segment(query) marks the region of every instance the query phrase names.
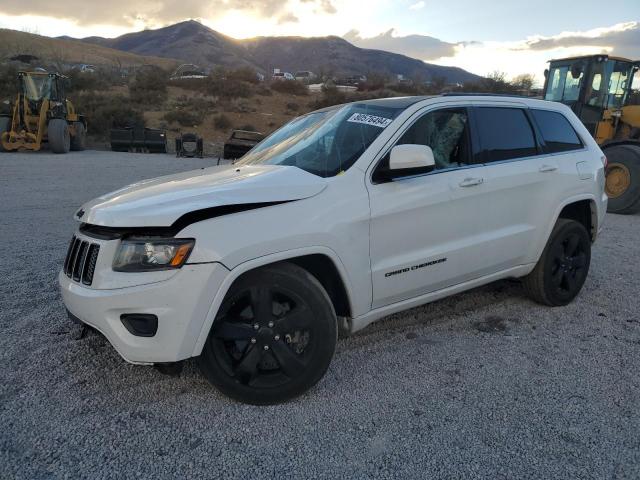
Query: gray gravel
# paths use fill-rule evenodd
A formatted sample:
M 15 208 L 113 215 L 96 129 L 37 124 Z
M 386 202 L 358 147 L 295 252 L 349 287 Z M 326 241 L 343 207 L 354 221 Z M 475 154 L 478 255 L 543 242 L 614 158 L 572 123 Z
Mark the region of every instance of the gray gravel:
M 108 152 L 87 152 L 58 156 L 47 154 L 0 154 L 0 239 L 4 254 L 0 268 L 0 470 L 1 478 L 252 478 L 292 477 L 297 478 L 640 478 L 640 216 L 608 216 L 606 230 L 595 247 L 591 272 L 580 298 L 566 308 L 548 309 L 526 300 L 517 282 L 501 282 L 391 317 L 350 338 L 341 340 L 327 376 L 310 393 L 286 405 L 258 408 L 231 402 L 208 385 L 191 361 L 179 377 L 165 377 L 152 368 L 127 365 L 101 336 L 93 333 L 79 339 L 79 329 L 67 320 L 55 281 L 74 227 L 73 212 L 82 202 L 135 180 L 201 167 L 213 160 L 179 160 L 169 156 L 115 154 Z

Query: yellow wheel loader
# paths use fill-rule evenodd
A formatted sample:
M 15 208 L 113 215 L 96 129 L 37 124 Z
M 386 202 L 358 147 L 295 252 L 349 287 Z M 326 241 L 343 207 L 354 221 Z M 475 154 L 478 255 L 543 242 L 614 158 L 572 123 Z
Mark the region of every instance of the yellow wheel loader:
M 68 83 L 67 77 L 56 73 L 38 72 L 19 72 L 18 77 L 20 88 L 10 116 L 0 116 L 0 151 L 11 151 L 26 150 L 37 151 L 41 149 L 43 143 L 47 142 L 51 151 L 55 153 L 66 153 L 72 150 L 84 150 L 87 126 L 85 118 L 77 113 L 72 103 L 66 98 L 65 88 Z
M 550 61 L 550 67 L 545 73 L 544 99 L 561 102 L 571 107 L 600 145 L 608 160 L 606 175 L 606 191 L 609 198 L 608 211 L 613 213 L 628 214 L 640 211 L 640 73 L 638 73 L 640 62 L 606 55 L 592 55 L 554 60 Z

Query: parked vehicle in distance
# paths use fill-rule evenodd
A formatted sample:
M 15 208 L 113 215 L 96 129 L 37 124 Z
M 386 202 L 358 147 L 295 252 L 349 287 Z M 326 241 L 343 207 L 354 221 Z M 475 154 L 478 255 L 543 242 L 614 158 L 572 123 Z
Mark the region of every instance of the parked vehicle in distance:
M 558 103 L 521 98 L 447 95 L 370 100 L 326 108 L 296 118 L 261 142 L 234 165 L 209 168 L 141 182 L 85 203 L 75 216 L 79 222 L 59 278 L 63 299 L 71 317 L 99 329 L 127 361 L 140 364 L 165 364 L 195 357 L 208 380 L 225 394 L 244 403 L 268 404 L 286 401 L 308 390 L 324 376 L 334 353 L 339 329 L 353 334 L 382 317 L 504 278 L 521 278 L 528 295 L 549 307 L 569 304 L 580 291 L 589 271 L 591 246 L 601 229 L 608 201 L 604 191 L 606 157 L 570 108 Z
M 87 64 L 80 64 L 72 66 L 74 67 L 71 69 L 80 71 L 82 73 L 95 73 L 97 68 L 93 65 Z
M 367 77 L 364 75 L 356 75 L 345 78 L 344 83 L 347 85 L 351 85 L 356 86 L 367 83 Z
M 317 75 L 312 72 L 308 71 L 298 71 L 295 75 L 295 80 L 308 84 L 314 81 L 318 78 Z
M 274 72 L 272 76 L 272 80 L 274 81 L 295 80 L 294 76 L 291 73 L 287 72 Z
M 223 149 L 223 159 L 232 159 L 234 160 L 242 157 L 260 142 L 264 139 L 264 135 L 259 132 L 243 130 L 233 130 L 229 138 L 225 143 Z

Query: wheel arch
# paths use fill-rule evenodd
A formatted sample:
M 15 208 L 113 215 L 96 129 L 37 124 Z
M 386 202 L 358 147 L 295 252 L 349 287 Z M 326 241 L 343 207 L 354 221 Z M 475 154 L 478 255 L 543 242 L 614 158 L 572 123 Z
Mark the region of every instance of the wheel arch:
M 257 269 L 285 262 L 293 263 L 306 270 L 321 283 L 329 295 L 338 316 L 350 318 L 353 311 L 351 284 L 345 268 L 335 251 L 329 248 L 318 246 L 298 249 L 272 254 L 243 262 L 231 270 L 216 293 L 214 297 L 191 355 L 195 357 L 200 355 L 218 311 L 231 286 L 242 276 Z
M 598 215 L 595 200 L 586 197 L 585 199 L 573 201 L 564 205 L 558 214 L 556 221 L 561 218 L 574 220 L 582 224 L 590 235 L 592 242 L 595 241 L 598 230 Z
M 594 241 L 600 228 L 599 222 L 600 216 L 596 199 L 592 194 L 584 194 L 567 198 L 559 204 L 546 231 L 545 242 L 539 253 L 541 254 L 552 231 L 559 218 L 566 218 L 576 220 L 583 224 L 591 236 L 592 241 Z

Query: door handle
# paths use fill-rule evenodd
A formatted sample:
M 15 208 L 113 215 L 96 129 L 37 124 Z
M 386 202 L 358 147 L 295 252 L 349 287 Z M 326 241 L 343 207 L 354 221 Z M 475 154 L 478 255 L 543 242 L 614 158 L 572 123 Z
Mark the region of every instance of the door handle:
M 461 187 L 468 187 L 480 185 L 484 182 L 484 178 L 467 178 L 460 182 L 459 185 Z
M 558 167 L 557 166 L 549 165 L 544 165 L 539 168 L 540 173 L 541 172 L 544 173 L 549 172 L 556 171 Z

